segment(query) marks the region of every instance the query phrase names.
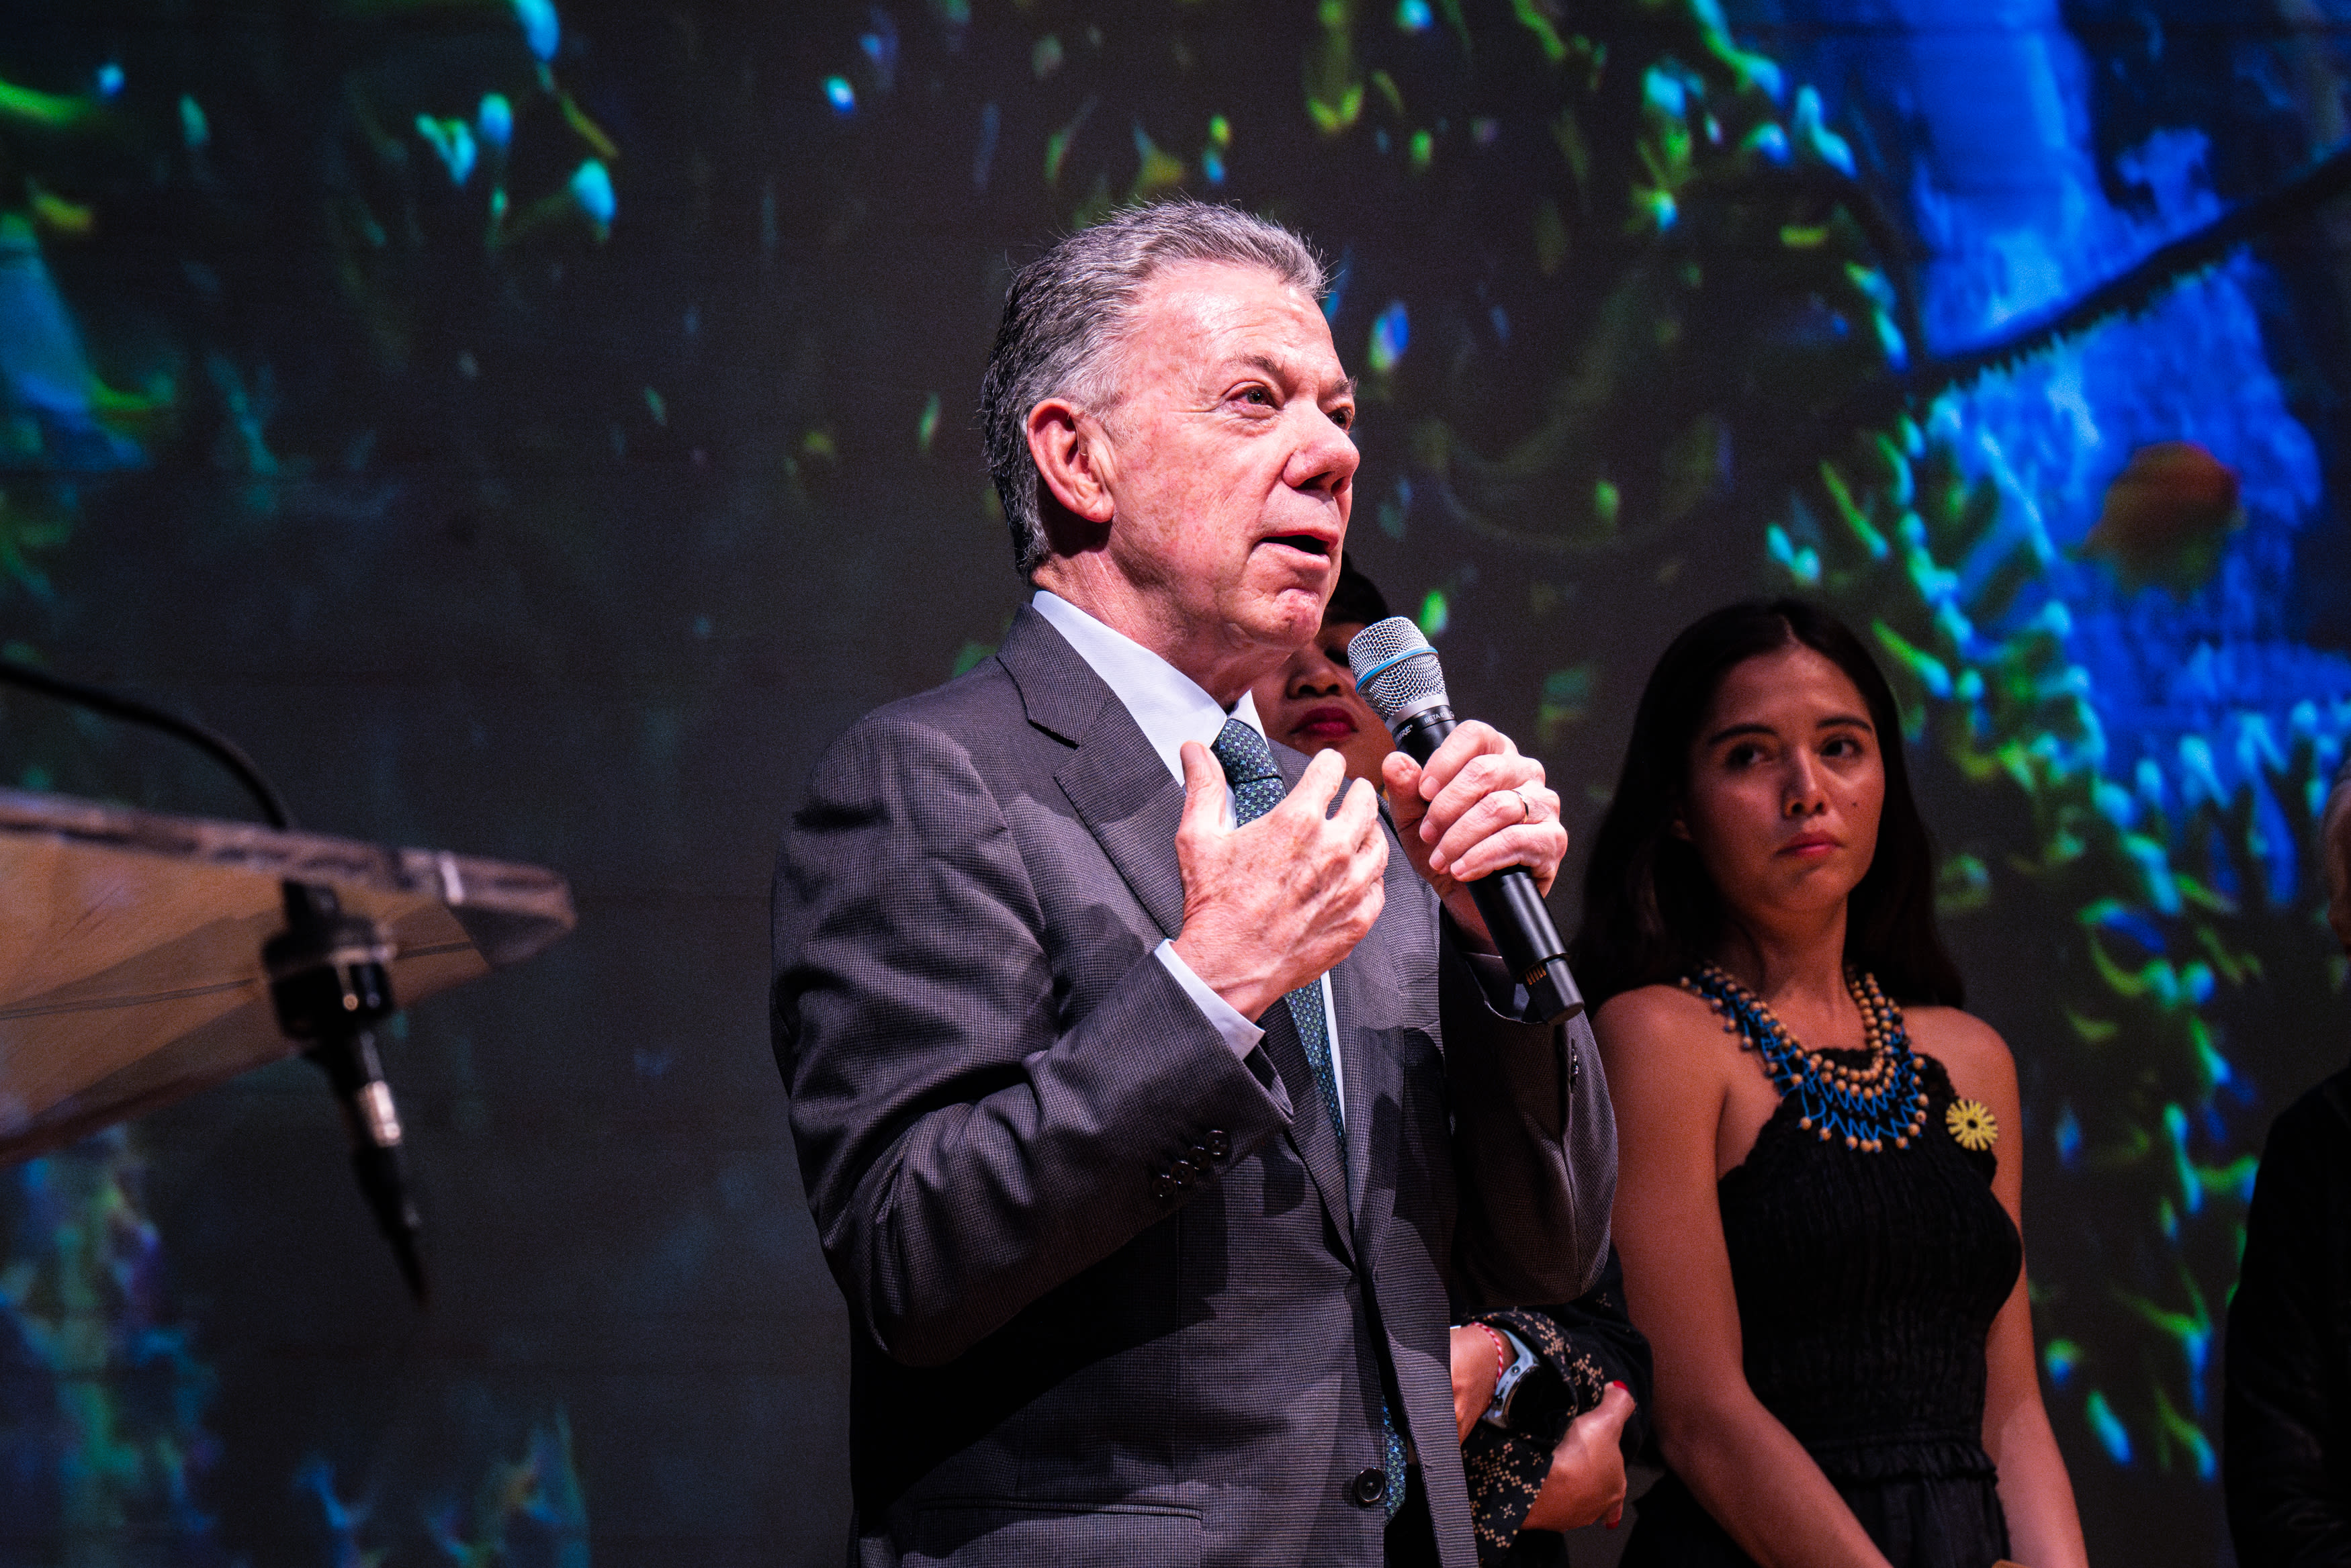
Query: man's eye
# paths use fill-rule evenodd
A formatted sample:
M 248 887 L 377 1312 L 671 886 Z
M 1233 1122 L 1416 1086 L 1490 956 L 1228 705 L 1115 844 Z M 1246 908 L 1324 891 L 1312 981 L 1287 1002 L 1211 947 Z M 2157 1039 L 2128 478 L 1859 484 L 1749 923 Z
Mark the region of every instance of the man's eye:
M 1270 406 L 1273 400 L 1270 390 L 1262 387 L 1251 387 L 1244 390 L 1242 395 L 1245 400 L 1262 406 Z
M 1329 416 L 1337 426 L 1343 431 L 1351 429 L 1354 420 L 1354 410 L 1350 406 L 1342 406 L 1332 410 Z

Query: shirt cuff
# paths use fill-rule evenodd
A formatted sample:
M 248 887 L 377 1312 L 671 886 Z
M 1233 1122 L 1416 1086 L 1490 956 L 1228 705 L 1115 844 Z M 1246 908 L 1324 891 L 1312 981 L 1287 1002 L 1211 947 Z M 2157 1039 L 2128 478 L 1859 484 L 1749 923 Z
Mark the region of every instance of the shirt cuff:
M 1246 1059 L 1262 1039 L 1264 1033 L 1201 981 L 1176 950 L 1171 939 L 1163 940 L 1154 953 L 1225 1042 L 1237 1059 Z

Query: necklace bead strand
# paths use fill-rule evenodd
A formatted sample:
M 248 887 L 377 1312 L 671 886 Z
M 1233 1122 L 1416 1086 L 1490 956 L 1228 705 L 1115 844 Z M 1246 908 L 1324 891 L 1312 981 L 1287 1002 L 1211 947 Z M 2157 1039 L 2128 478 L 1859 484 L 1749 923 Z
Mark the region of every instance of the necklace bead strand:
M 1924 1129 L 1928 1097 L 1923 1089 L 1901 1012 L 1867 972 L 1847 970 L 1846 983 L 1862 1018 L 1866 1063 L 1857 1066 L 1830 1060 L 1825 1053 L 1800 1045 L 1766 1002 L 1717 966 L 1707 963 L 1678 981 L 1680 987 L 1704 999 L 1722 1019 L 1725 1032 L 1739 1035 L 1761 1056 L 1768 1075 L 1782 1096 L 1798 1096 L 1800 1129 L 1817 1132 L 1823 1142 L 1841 1139 L 1848 1149 L 1878 1153 L 1888 1140 L 1903 1149 Z

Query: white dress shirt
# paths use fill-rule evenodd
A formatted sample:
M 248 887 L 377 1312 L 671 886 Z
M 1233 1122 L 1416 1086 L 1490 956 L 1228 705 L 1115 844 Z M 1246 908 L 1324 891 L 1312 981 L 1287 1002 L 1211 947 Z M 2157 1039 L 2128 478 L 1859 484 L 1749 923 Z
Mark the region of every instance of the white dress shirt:
M 1050 591 L 1040 589 L 1032 605 L 1063 637 L 1113 692 L 1162 757 L 1179 786 L 1184 780 L 1179 749 L 1186 740 L 1212 748 L 1229 718 L 1264 733 L 1251 694 L 1245 692 L 1229 713 L 1192 680 L 1157 654 L 1117 632 Z M 1238 1057 L 1246 1057 L 1260 1042 L 1263 1032 L 1202 981 L 1166 939 L 1155 953 Z M 1343 1106 L 1344 1100 L 1335 1010 L 1327 971 L 1319 980 L 1328 1027 L 1333 1092 Z M 1225 799 L 1225 821 L 1234 821 L 1229 788 Z

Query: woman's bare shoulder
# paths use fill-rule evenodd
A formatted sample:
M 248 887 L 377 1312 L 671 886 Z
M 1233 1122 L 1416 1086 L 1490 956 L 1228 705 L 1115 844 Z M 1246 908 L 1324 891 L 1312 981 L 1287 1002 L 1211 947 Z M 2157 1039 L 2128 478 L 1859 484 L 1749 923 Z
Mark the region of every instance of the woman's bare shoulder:
M 1670 1029 L 1715 1021 L 1716 1015 L 1708 1002 L 1678 985 L 1660 982 L 1621 992 L 1603 1004 L 1594 1019 L 1594 1030 L 1665 1027 Z
M 1695 1183 L 1702 1191 L 1708 1213 L 1712 1211 L 1712 1182 L 1719 1170 L 1719 1124 L 1740 1067 L 1738 1038 L 1725 1033 L 1719 1018 L 1705 1000 L 1672 985 L 1651 985 L 1613 996 L 1600 1010 L 1593 1024 L 1604 1064 L 1620 1134 L 1620 1203 L 1629 1190 L 1648 1190 L 1658 1181 Z
M 1677 1070 L 1686 1070 L 1698 1060 L 1722 1056 L 1726 1037 L 1719 1017 L 1705 1000 L 1672 984 L 1654 984 L 1622 992 L 1604 1002 L 1593 1020 L 1593 1032 L 1614 1078 L 1618 1062 L 1668 1064 Z
M 1976 1016 L 1952 1006 L 1920 1006 L 1904 1010 L 1907 1029 L 1916 1048 L 1941 1062 L 1959 1092 L 1982 1094 L 1999 1085 L 2014 1083 L 2014 1065 L 2010 1049 L 1997 1031 Z

